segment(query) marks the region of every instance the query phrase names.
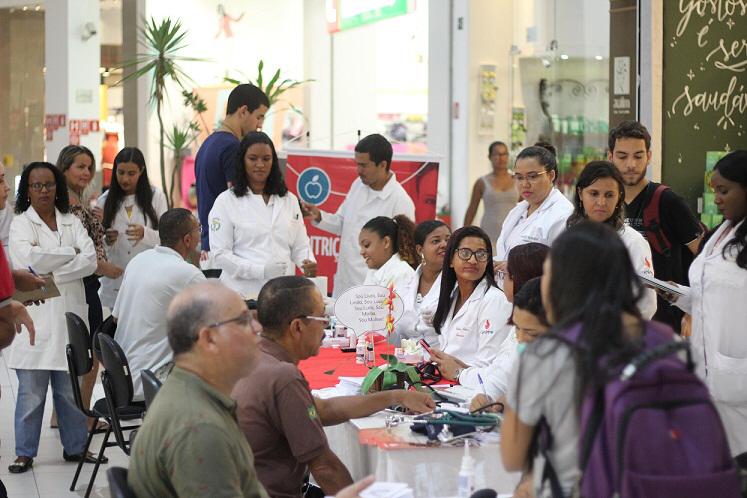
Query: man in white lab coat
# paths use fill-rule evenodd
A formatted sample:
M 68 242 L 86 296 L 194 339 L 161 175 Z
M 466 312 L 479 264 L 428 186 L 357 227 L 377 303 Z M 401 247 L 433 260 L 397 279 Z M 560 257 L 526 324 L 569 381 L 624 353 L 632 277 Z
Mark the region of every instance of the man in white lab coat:
M 174 208 L 163 214 L 159 221 L 159 233 L 161 245 L 143 252 L 134 257 L 127 266 L 112 314 L 118 320 L 115 338 L 121 346 L 127 358 L 132 375 L 135 399 L 143 400 L 141 370 L 148 369 L 155 371 L 170 362 L 174 354 L 168 343 L 166 310 L 175 296 L 190 285 L 204 281 L 205 277 L 197 267 L 185 260 L 194 255 L 200 240 L 200 225 L 190 211 L 182 208 Z
M 358 176 L 351 186 L 347 196 L 335 214 L 327 213 L 308 203 L 303 203 L 304 216 L 311 218 L 316 227 L 341 236 L 339 259 L 334 281 L 333 297 L 337 297 L 346 290 L 354 286 L 363 284 L 368 269 L 361 255 L 358 240 L 360 231 L 364 224 L 376 216 L 393 217 L 402 213 L 415 221 L 415 207 L 412 200 L 397 180 L 395 175 L 390 169 L 393 153 L 392 146 L 386 138 L 379 134 L 371 134 L 359 141 L 355 148 L 355 160 Z

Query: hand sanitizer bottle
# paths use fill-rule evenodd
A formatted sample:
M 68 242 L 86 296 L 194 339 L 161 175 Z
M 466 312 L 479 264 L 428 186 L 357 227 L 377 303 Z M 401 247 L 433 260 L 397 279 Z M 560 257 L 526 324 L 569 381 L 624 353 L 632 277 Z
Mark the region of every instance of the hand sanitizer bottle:
M 469 449 L 469 441 L 465 439 L 464 450 L 464 454 L 461 463 L 461 467 L 458 476 L 458 498 L 469 498 L 474 491 L 475 486 L 474 481 L 475 481 L 474 458 L 470 456 Z
M 365 339 L 363 336 L 358 338 L 356 346 L 356 364 L 365 364 L 367 355 Z

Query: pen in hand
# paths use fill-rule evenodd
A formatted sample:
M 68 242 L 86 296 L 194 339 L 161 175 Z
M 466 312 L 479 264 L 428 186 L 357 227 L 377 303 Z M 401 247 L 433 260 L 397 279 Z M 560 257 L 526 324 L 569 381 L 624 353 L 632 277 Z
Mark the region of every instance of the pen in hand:
M 28 269 L 30 273 L 34 276 L 38 278 L 41 278 L 33 269 L 30 265 L 28 268 Z M 43 284 L 40 288 L 43 293 L 46 292 L 45 284 L 44 286 Z
M 484 384 L 483 380 L 480 374 L 478 372 L 477 376 L 484 395 L 487 396 L 487 393 Z

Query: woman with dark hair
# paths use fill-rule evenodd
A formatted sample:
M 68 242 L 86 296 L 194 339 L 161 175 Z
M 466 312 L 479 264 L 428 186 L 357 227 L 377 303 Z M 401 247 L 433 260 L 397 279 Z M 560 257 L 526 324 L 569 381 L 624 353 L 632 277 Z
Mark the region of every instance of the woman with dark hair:
M 496 270 L 505 270 L 505 261 L 510 250 L 517 245 L 532 242 L 537 242 L 550 246 L 555 238 L 565 229 L 567 219 L 573 210 L 573 206 L 555 186 L 558 172 L 555 149 L 551 144 L 539 143 L 521 150 L 516 159 L 514 169 L 514 184 L 522 201 L 508 213 L 503 224 L 500 235 L 496 243 Z
M 37 454 L 47 389 L 51 382 L 54 403 L 59 421 L 64 460 L 78 460 L 82 459 L 87 436 L 86 419 L 75 403 L 69 378 L 65 351 L 67 336 L 65 313 L 71 311 L 87 322 L 87 309 L 83 279 L 96 270 L 96 254 L 94 246 L 80 220 L 69 212 L 68 192 L 64 176 L 54 165 L 44 162 L 32 162 L 23 169 L 17 193 L 16 216 L 11 224 L 10 239 L 10 258 L 14 267 L 32 269 L 39 274 L 52 274 L 61 297 L 50 299 L 28 310 L 34 323 L 36 340 L 33 346 L 24 341 L 15 341 L 6 360 L 9 367 L 15 370 L 19 381 L 15 417 L 16 460 L 8 467 L 12 473 L 23 473 L 30 469 Z M 89 455 L 85 461 L 96 462 Z
M 481 367 L 473 366 L 461 369 L 458 379 L 462 385 L 480 390 L 484 390 L 494 398 L 503 395 L 506 391 L 509 375 L 517 358 L 518 336 L 518 331 L 514 330 L 511 320 L 514 295 L 522 290 L 526 282 L 542 275 L 544 261 L 549 251 L 549 247 L 538 243 L 529 243 L 516 246 L 509 253 L 507 261 L 507 270 L 504 276 L 504 298 L 502 309 L 505 313 L 505 317 L 502 322 L 509 331 L 499 348 L 493 360 L 486 366 Z M 437 362 L 441 373 L 446 372 L 447 377 L 460 366 L 457 359 L 443 353 Z
M 613 370 L 625 364 L 642 350 L 641 334 L 651 332 L 651 326 L 641 318 L 637 305 L 643 289 L 632 265 L 626 248 L 614 230 L 604 224 L 585 221 L 574 225 L 557 238 L 546 261 L 541 283 L 542 299 L 552 331 L 529 344 L 519 358 L 510 378 L 501 437 L 501 454 L 505 468 L 510 471 L 525 470 L 529 465 L 529 448 L 536 427 L 543 417 L 552 432 L 553 443 L 547 454 L 564 494 L 568 497 L 579 476 L 579 421 L 580 405 L 587 391 L 603 386 L 609 377 L 600 369 L 600 359 L 605 358 L 604 367 Z M 534 461 L 535 496 L 547 496 L 547 489 L 542 488 L 543 462 Z M 565 337 L 571 333 L 578 333 L 578 339 L 572 342 Z M 667 328 L 665 335 L 673 339 L 672 330 Z
M 464 219 L 464 226 L 472 225 L 474 219 L 481 200 L 484 208 L 480 226 L 488 235 L 491 241 L 496 241 L 499 236 L 502 224 L 508 213 L 517 203 L 517 195 L 514 187 L 513 180 L 508 168 L 509 160 L 509 152 L 505 142 L 496 141 L 489 144 L 489 158 L 492 168 L 492 172 L 479 178 L 474 184 L 469 204 Z
M 95 273 L 84 278 L 84 283 L 88 313 L 88 324 L 91 332 L 96 331 L 101 325 L 103 321 L 103 313 L 101 301 L 98 292 L 100 287 L 99 276 L 104 276 L 115 280 L 123 274 L 123 269 L 107 260 L 105 244 L 105 231 L 101 222 L 93 213 L 89 205 L 87 193 L 95 174 L 95 159 L 92 152 L 86 147 L 78 145 L 68 145 L 62 149 L 58 157 L 56 166 L 64 175 L 69 192 L 70 210 L 82 223 L 93 243 L 96 251 L 97 263 L 97 268 Z M 94 360 L 94 365 L 90 372 L 84 377 L 81 389 L 84 405 L 89 406 L 98 371 L 98 361 Z
M 116 156 L 113 163 L 112 179 L 108 190 L 97 199 L 97 207 L 103 211 L 102 224 L 105 230 L 105 238 L 108 261 L 124 270 L 131 259 L 138 254 L 159 244 L 158 223 L 159 218 L 168 208 L 165 194 L 150 184 L 144 156 L 140 150 L 134 147 L 125 147 Z M 100 294 L 102 306 L 113 308 L 122 278 L 121 274 L 118 278 L 102 276 Z
M 393 218 L 381 216 L 369 220 L 360 231 L 359 239 L 360 253 L 369 269 L 363 285 L 377 285 L 387 287 L 391 284 L 396 291 L 412 279 L 417 260 L 414 238 L 415 225 L 406 215 L 398 215 Z
M 686 294 L 674 303 L 684 311 L 692 314 L 692 334 L 690 342 L 697 365 L 697 371 L 709 388 L 725 426 L 731 450 L 742 470 L 747 468 L 747 369 L 747 336 L 744 331 L 747 320 L 747 236 L 747 150 L 736 150 L 721 158 L 714 167 L 711 184 L 715 194 L 715 203 L 725 220 L 710 237 L 690 267 L 689 274 L 690 288 L 682 286 Z M 674 296 L 667 296 L 671 302 Z
M 624 209 L 625 186 L 619 170 L 609 161 L 595 161 L 588 163 L 577 179 L 574 201 L 574 211 L 568 219 L 566 226 L 570 227 L 584 220 L 589 220 L 609 225 L 619 234 L 628 251 L 637 274 L 654 278 L 651 247 L 641 234 L 624 223 L 625 216 Z M 648 320 L 652 318 L 657 308 L 656 292 L 652 289 L 646 289 L 639 304 L 642 317 Z
M 309 277 L 314 277 L 317 269 L 297 197 L 286 188 L 272 140 L 264 132 L 249 132 L 241 141 L 235 164 L 235 184 L 218 196 L 209 214 L 209 244 L 216 266 L 222 270 L 220 281 L 246 298 L 256 297 L 262 287 L 269 279 L 284 275 L 293 275 L 297 266 Z
M 393 343 L 397 343 L 403 338 L 419 340 L 424 339 L 430 344 L 438 344 L 438 337 L 432 324 L 432 318 L 437 306 L 441 279 L 441 274 L 447 246 L 451 231 L 445 223 L 439 220 L 427 220 L 417 225 L 414 238 L 416 252 L 419 256 L 420 263 L 410 281 L 405 285 L 398 292 L 403 300 L 405 308 L 403 315 L 395 325 L 398 336 Z
M 433 326 L 439 337 L 439 349 L 432 349 L 432 359 L 441 365 L 454 365 L 453 369 L 440 367 L 441 374 L 450 379 L 458 380 L 462 371 L 471 367 L 486 367 L 494 360 L 501 344 L 511 330 L 507 323 L 510 312 L 510 305 L 495 284 L 492 262 L 492 244 L 486 233 L 478 227 L 471 226 L 461 228 L 454 232 L 449 240 L 444 258 L 438 304 L 433 319 Z

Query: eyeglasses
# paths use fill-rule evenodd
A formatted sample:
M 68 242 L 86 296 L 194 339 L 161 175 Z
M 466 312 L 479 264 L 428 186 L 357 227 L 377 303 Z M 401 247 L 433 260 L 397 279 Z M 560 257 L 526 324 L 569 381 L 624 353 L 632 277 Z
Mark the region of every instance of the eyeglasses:
M 38 182 L 33 182 L 35 183 L 30 183 L 29 186 L 32 190 L 37 191 L 41 191 L 44 187 L 48 191 L 54 190 L 57 186 L 55 182 L 48 182 L 44 183 Z
M 231 323 L 235 323 L 242 327 L 249 327 L 251 323 L 251 314 L 248 310 L 241 313 L 241 314 L 236 317 L 229 319 L 213 323 L 206 326 L 209 328 L 217 328 Z
M 327 316 L 322 316 L 304 315 L 306 316 L 301 316 L 297 318 L 302 318 L 317 321 L 322 323 L 326 327 L 328 326 L 330 322 L 330 318 Z
M 485 249 L 479 249 L 475 251 L 465 247 L 466 248 L 460 248 L 456 250 L 456 253 L 459 258 L 465 262 L 470 260 L 474 256 L 477 262 L 486 262 L 489 257 L 489 252 Z
M 514 174 L 514 181 L 520 183 L 524 183 L 522 182 L 527 181 L 530 183 L 536 183 L 542 175 L 548 174 L 548 171 L 543 171 L 538 173 L 536 172 L 530 173 L 526 175 Z
M 202 235 L 203 229 L 203 228 L 201 224 L 198 224 L 197 226 L 187 232 L 183 235 L 181 236 L 183 237 L 192 233 L 196 231 L 199 231 Z

